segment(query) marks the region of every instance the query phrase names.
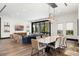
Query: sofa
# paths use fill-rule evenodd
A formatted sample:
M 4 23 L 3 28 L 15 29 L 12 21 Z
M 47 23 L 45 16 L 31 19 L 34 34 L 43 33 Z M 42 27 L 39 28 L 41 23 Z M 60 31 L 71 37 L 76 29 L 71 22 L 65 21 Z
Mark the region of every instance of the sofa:
M 31 39 L 36 39 L 39 35 L 41 38 L 43 34 L 30 34 L 32 35 L 24 36 L 22 38 L 22 42 L 23 44 L 27 43 L 31 43 Z
M 23 44 L 27 43 L 31 43 L 31 39 L 36 39 L 36 37 L 35 36 L 31 37 L 33 36 L 24 36 L 26 37 L 22 37 L 22 42 Z
M 23 36 L 22 36 L 18 34 L 15 34 L 15 33 L 11 35 L 11 37 L 15 42 L 24 44 L 31 43 L 31 39 L 36 39 L 39 35 L 41 38 L 43 34 L 34 34 Z

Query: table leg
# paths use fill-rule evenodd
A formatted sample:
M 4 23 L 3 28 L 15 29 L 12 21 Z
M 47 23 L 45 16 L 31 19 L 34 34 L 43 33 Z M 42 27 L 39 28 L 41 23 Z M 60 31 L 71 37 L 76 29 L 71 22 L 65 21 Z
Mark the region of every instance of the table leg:
M 47 46 L 45 50 L 45 52 L 48 52 L 46 53 L 50 52 L 50 47 Z

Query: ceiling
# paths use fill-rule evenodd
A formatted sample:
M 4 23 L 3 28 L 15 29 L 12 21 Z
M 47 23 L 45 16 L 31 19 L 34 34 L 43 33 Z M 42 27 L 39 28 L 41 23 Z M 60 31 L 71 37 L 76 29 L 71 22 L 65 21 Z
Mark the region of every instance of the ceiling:
M 9 17 L 23 20 L 27 20 L 29 21 L 32 20 L 30 21 L 37 19 L 48 17 L 48 5 L 46 4 L 41 3 L 43 4 L 40 3 L 39 4 L 37 3 L 9 3 L 5 5 L 7 5 L 7 6 L 0 14 L 1 16 L 5 16 L 4 15 Z M 0 4 L 0 7 L 1 7 L 6 4 Z M 0 8 L 0 9 L 1 9 L 2 8 Z
M 57 7 L 52 9 L 55 9 L 55 15 L 59 15 L 58 16 L 70 13 L 77 12 L 78 12 L 78 3 L 67 3 L 67 7 L 64 3 L 56 3 Z M 53 13 L 53 10 L 52 11 Z
M 4 5 L 8 5 L 7 6 L 0 14 L 0 16 L 5 16 L 3 15 L 13 18 L 19 19 L 23 20 L 21 19 L 27 20 L 25 19 L 32 21 L 33 19 L 37 19 L 44 18 L 49 16 L 49 12 L 53 13 L 54 7 L 53 9 L 50 5 L 50 12 L 49 9 L 49 5 L 48 4 L 40 3 L 2 3 L 4 4 L 0 3 L 0 11 L 1 9 Z M 56 2 L 57 6 L 55 9 L 55 15 L 61 15 L 74 12 L 77 12 L 78 4 L 76 3 L 67 3 L 67 5 L 66 7 L 64 3 L 57 3 Z

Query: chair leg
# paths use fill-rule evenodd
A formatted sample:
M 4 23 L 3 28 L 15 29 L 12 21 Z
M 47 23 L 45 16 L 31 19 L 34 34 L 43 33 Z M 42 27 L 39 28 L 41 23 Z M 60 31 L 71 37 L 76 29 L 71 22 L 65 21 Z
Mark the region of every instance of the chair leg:
M 32 55 L 33 53 L 33 49 L 32 47 L 31 56 L 34 56 Z
M 38 55 L 39 55 L 39 50 L 38 52 L 37 48 L 35 54 L 33 50 L 35 49 L 33 48 L 32 47 L 31 56 Z
M 45 54 L 45 50 L 43 49 L 39 51 L 38 53 L 39 57 L 41 55 L 43 55 Z M 40 53 L 41 53 L 42 54 L 40 54 Z
M 58 55 L 58 53 L 57 49 L 53 49 L 54 53 L 53 55 L 56 56 Z
M 65 42 L 66 46 L 67 49 L 67 42 Z
M 42 52 L 43 56 L 45 54 L 45 50 L 43 48 Z

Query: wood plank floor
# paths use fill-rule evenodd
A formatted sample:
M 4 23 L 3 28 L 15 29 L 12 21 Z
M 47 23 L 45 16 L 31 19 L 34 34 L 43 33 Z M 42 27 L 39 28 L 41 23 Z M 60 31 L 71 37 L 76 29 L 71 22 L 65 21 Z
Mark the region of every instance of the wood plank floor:
M 31 51 L 30 48 L 31 50 L 31 45 L 28 44 L 26 45 L 19 44 L 15 42 L 10 39 L 3 39 L 5 40 L 0 40 L 0 55 L 6 56 L 9 55 L 9 56 L 12 55 L 10 56 L 16 55 L 14 56 L 19 55 L 24 55 L 22 56 L 26 55 L 28 55 L 26 56 L 30 55 Z
M 1 39 L 0 42 L 0 56 L 30 56 L 31 54 L 31 44 L 20 44 L 16 43 L 11 39 Z M 77 56 L 79 56 L 79 48 L 77 44 L 77 42 L 73 41 L 69 41 L 68 39 L 67 44 L 67 48 L 63 50 L 60 50 L 60 53 L 57 52 L 57 53 L 51 50 L 50 53 L 47 53 L 48 56 L 53 56 L 51 55 L 58 56 L 74 56 L 72 55 Z

